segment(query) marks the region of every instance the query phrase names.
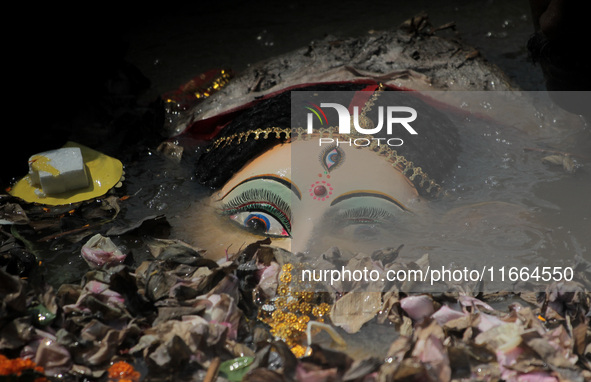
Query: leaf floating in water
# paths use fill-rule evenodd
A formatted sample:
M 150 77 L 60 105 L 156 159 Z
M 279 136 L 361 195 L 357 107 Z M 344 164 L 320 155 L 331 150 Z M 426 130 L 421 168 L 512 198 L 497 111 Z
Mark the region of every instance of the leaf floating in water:
M 87 241 L 82 247 L 81 252 L 83 258 L 91 268 L 99 268 L 103 266 L 110 266 L 122 263 L 125 259 L 126 255 L 122 253 L 118 247 L 113 243 L 111 239 L 100 234 L 96 234 Z
M 29 219 L 26 213 L 20 205 L 16 203 L 7 203 L 0 206 L 0 224 L 29 224 Z
M 554 165 L 562 166 L 566 172 L 574 173 L 577 167 L 576 167 L 575 163 L 571 157 L 567 155 L 550 155 L 543 158 L 542 162 L 547 164 Z
M 551 155 L 543 158 L 542 161 L 543 162 L 547 164 L 562 165 L 563 159 L 562 161 L 563 156 L 559 155 Z
M 568 172 L 573 173 L 575 170 L 576 169 L 575 164 L 571 157 L 566 156 L 564 157 L 563 158 L 563 165 L 564 169 Z
M 341 327 L 348 333 L 355 333 L 359 331 L 364 324 L 374 318 L 379 311 L 382 305 L 381 294 L 374 292 L 361 293 L 355 292 L 351 292 L 346 294 L 335 303 L 331 311 L 330 316 L 334 325 Z
M 307 325 L 306 333 L 308 345 L 308 349 L 309 351 L 313 341 L 312 337 L 312 330 L 322 330 L 326 331 L 336 345 L 345 348 L 347 344 L 340 334 L 331 326 L 327 324 L 315 321 L 310 321 Z M 308 354 L 308 351 L 305 353 Z

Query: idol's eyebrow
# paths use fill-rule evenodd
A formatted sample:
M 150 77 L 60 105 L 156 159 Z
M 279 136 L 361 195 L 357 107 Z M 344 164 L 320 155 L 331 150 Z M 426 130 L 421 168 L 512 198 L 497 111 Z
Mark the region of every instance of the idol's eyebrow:
M 218 200 L 224 199 L 228 194 L 241 185 L 252 181 L 259 180 L 271 180 L 279 183 L 284 186 L 293 191 L 297 198 L 301 200 L 301 193 L 297 186 L 290 181 L 289 179 L 280 177 L 276 175 L 272 174 L 263 174 L 247 178 L 233 187 Z
M 399 201 L 395 199 L 384 193 L 368 190 L 357 190 L 342 194 L 337 197 L 332 201 L 330 205 L 333 206 L 338 203 L 351 198 L 358 197 L 374 197 L 383 199 L 388 201 L 394 204 L 404 211 L 411 212 L 410 210 Z

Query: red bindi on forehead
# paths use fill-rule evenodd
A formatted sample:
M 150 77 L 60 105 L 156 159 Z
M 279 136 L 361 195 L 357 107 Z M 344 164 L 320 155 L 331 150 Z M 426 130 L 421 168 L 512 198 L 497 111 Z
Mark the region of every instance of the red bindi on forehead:
M 310 185 L 309 192 L 310 197 L 314 200 L 324 201 L 330 197 L 333 193 L 334 188 L 333 188 L 332 184 L 325 180 L 318 180 Z M 321 177 L 324 175 L 320 172 L 317 176 Z M 329 174 L 325 174 L 326 178 L 330 178 Z

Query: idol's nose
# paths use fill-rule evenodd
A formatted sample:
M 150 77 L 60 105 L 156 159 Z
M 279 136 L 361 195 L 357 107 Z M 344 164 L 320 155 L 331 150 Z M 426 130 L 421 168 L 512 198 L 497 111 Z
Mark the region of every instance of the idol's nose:
M 322 227 L 312 224 L 311 219 L 306 226 L 292 231 L 291 247 L 290 251 L 294 254 L 300 253 L 307 256 L 311 255 L 315 255 L 319 256 L 331 247 L 339 245 L 330 238 L 327 239 L 327 233 L 323 231 Z
M 310 245 L 311 245 L 314 232 L 314 223 L 311 218 L 307 218 L 298 222 L 299 224 L 295 225 L 292 230 L 291 248 L 291 252 L 295 254 L 300 253 L 308 254 L 310 251 Z
M 331 220 L 327 219 L 327 215 L 330 205 L 311 198 L 303 198 L 302 202 L 298 200 L 292 202 L 292 212 L 293 210 L 291 233 L 291 253 L 320 254 L 328 248 L 323 248 L 323 244 L 330 230 Z

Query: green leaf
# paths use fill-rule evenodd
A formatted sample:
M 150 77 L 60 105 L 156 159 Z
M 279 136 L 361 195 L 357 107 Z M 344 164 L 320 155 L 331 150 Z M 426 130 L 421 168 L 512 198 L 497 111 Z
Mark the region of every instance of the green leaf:
M 29 309 L 29 313 L 32 314 L 37 323 L 42 326 L 46 326 L 50 324 L 56 317 L 56 315 L 48 310 L 43 304 L 39 304 L 35 306 L 30 308 Z
M 219 369 L 221 373 L 223 373 L 225 378 L 232 382 L 237 382 L 241 381 L 244 375 L 249 370 L 249 366 L 253 363 L 255 357 L 239 357 L 234 359 L 222 362 Z

